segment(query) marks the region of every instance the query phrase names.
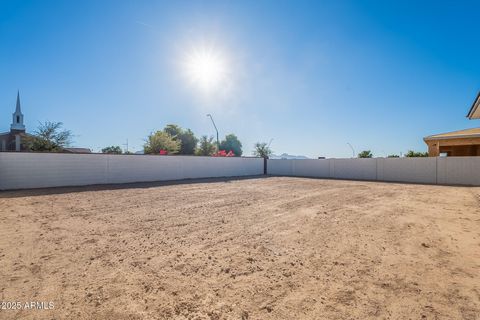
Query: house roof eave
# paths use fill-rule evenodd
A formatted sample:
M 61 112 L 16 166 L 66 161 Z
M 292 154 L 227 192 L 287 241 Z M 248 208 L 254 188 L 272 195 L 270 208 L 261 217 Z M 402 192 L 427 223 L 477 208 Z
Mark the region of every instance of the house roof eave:
M 476 115 L 475 115 L 478 109 L 478 107 L 480 103 L 480 91 L 479 91 L 476 98 L 473 103 L 467 115 L 467 118 L 472 119 L 480 119 L 480 114 Z

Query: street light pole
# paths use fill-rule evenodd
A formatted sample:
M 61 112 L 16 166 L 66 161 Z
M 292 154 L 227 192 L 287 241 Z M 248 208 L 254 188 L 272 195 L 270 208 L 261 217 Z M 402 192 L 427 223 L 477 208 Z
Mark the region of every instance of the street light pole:
M 347 146 L 348 144 L 351 149 L 352 151 L 352 158 L 355 158 L 355 151 L 353 147 L 350 143 L 347 142 Z
M 267 147 L 271 147 L 270 146 L 273 140 L 273 138 L 271 138 L 267 146 Z
M 218 130 L 211 114 L 207 114 L 207 118 L 208 116 L 211 120 L 214 127 L 216 131 L 217 148 L 217 151 L 219 151 L 219 137 Z

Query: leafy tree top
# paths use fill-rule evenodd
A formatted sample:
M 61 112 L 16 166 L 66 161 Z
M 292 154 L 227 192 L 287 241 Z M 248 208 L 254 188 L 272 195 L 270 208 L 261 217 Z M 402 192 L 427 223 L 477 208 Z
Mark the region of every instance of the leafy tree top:
M 358 158 L 372 158 L 373 156 L 373 155 L 370 150 L 365 150 L 363 151 L 358 154 Z
M 405 157 L 428 157 L 428 152 L 417 152 L 412 150 L 408 150 L 406 154 L 405 153 Z
M 173 139 L 173 137 L 169 134 L 164 131 L 159 131 L 152 133 L 148 136 L 146 142 L 144 146 L 144 154 L 160 154 L 161 149 L 169 153 L 174 154 L 179 152 L 181 143 L 177 140 Z
M 68 147 L 71 143 L 72 139 L 72 132 L 69 130 L 62 129 L 64 123 L 60 122 L 53 122 L 47 121 L 43 123 L 39 123 L 38 128 L 34 131 L 32 136 L 28 136 L 26 139 L 26 145 L 29 150 L 34 151 L 62 152 L 64 148 Z
M 272 151 L 269 147 L 266 142 L 257 142 L 256 144 L 255 142 L 254 148 L 253 155 L 259 157 L 267 158 L 272 155 Z
M 208 137 L 205 135 L 200 138 L 197 149 L 195 154 L 201 156 L 210 156 L 214 154 L 216 150 L 216 146 L 213 142 L 214 137 Z
M 120 146 L 109 146 L 102 149 L 102 153 L 111 154 L 122 154 L 122 150 Z
M 175 124 L 167 124 L 163 130 L 163 131 L 169 134 L 172 138 L 176 139 L 183 131 L 183 129 L 179 126 Z
M 243 154 L 242 147 L 242 143 L 238 140 L 237 136 L 233 134 L 230 134 L 225 137 L 225 139 L 220 142 L 219 150 L 224 150 L 228 153 L 230 151 L 232 151 L 235 155 L 236 156 L 240 156 Z
M 198 142 L 198 138 L 196 138 L 193 132 L 189 129 L 184 130 L 180 126 L 173 124 L 169 124 L 162 130 L 167 133 L 175 140 L 180 142 L 180 147 L 179 154 L 191 154 L 191 155 L 195 154 L 195 150 Z

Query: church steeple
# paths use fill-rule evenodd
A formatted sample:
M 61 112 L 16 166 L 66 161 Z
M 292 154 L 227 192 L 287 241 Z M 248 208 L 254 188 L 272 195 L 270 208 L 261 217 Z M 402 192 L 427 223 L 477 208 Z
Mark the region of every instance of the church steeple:
M 21 106 L 20 101 L 19 90 L 17 93 L 16 107 L 15 111 L 12 115 L 12 123 L 10 129 L 13 130 L 25 131 L 24 118 L 24 116 L 21 111 Z

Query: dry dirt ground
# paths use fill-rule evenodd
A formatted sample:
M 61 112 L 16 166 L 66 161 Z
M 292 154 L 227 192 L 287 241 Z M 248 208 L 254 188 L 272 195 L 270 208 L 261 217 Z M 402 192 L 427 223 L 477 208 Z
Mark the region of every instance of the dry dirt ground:
M 0 310 L 0 319 L 362 319 L 480 319 L 480 188 L 433 186 L 367 182 L 268 177 L 236 180 L 207 180 L 182 183 L 52 189 L 0 193 L 0 300 L 54 302 L 54 310 Z

